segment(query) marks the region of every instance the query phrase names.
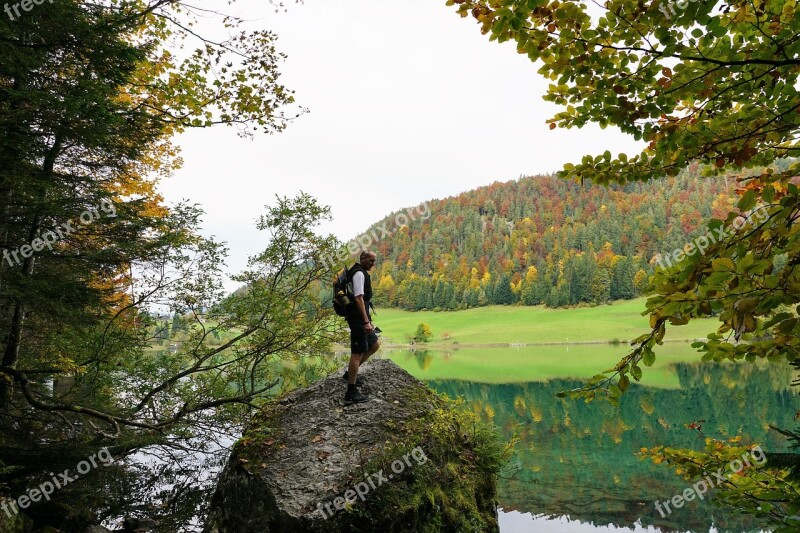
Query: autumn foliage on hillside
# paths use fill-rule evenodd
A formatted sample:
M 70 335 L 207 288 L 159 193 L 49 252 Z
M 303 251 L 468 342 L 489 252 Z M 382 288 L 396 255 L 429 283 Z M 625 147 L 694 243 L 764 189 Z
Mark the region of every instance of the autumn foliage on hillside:
M 694 164 L 677 177 L 609 187 L 563 180 L 552 176 L 525 177 L 515 181 L 494 184 L 448 198 L 428 202 L 432 216 L 395 229 L 392 234 L 372 246 L 381 259 L 373 275 L 377 303 L 409 309 L 456 309 L 495 304 L 547 305 L 553 307 L 581 304 L 597 304 L 636 297 L 646 289 L 648 277 L 657 266 L 653 257 L 679 249 L 696 236 L 706 231 L 706 224 L 710 218 L 723 218 L 734 208 L 736 178 L 699 179 L 700 169 Z M 374 226 L 379 227 L 394 220 L 394 212 Z

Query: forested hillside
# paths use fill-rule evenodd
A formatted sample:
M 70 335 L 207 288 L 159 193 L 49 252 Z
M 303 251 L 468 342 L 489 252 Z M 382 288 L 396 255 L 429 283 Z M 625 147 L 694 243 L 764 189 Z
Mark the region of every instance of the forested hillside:
M 689 167 L 678 177 L 610 187 L 567 181 L 551 176 L 528 177 L 505 183 L 497 183 L 448 198 L 427 202 L 431 215 L 395 228 L 396 212 L 375 224 L 372 228 L 386 227 L 394 231 L 371 247 L 379 254 L 379 263 L 373 274 L 377 303 L 411 309 L 454 309 L 494 304 L 547 305 L 553 307 L 633 298 L 643 290 L 655 266 L 654 257 L 682 247 L 695 236 L 706 231 L 705 224 L 710 217 L 723 218 L 733 209 L 736 183 L 735 178 L 700 178 L 697 165 Z

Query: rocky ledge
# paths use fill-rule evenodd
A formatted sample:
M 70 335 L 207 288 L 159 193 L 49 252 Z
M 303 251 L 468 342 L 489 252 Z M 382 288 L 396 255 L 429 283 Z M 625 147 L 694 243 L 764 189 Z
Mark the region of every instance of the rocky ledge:
M 345 384 L 339 371 L 304 389 L 296 390 L 264 408 L 236 444 L 219 479 L 205 524 L 205 533 L 258 533 L 285 531 L 327 532 L 331 531 L 434 532 L 457 531 L 498 531 L 495 495 L 496 476 L 502 460 L 502 447 L 495 434 L 481 425 L 473 414 L 464 410 L 454 402 L 441 397 L 389 360 L 374 360 L 363 366 L 360 373 L 366 380 L 363 390 L 373 398 L 368 402 L 344 407 Z

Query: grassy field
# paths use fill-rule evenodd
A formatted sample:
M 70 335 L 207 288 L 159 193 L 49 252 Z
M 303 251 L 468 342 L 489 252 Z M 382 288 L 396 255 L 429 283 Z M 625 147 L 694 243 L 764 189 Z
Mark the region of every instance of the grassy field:
M 382 329 L 385 343 L 405 344 L 409 335 L 413 335 L 419 323 L 426 323 L 430 326 L 433 336 L 431 343 L 436 345 L 447 344 L 473 345 L 478 344 L 607 342 L 614 339 L 629 340 L 649 331 L 647 316 L 641 316 L 645 301 L 644 297 L 596 307 L 568 309 L 548 309 L 541 306 L 532 307 L 516 306 L 492 306 L 454 312 L 412 312 L 393 309 L 379 309 L 373 321 Z M 719 323 L 713 319 L 702 319 L 683 326 L 667 328 L 666 340 L 703 338 L 710 332 L 715 331 Z M 442 334 L 449 334 L 450 340 L 442 340 Z
M 648 317 L 640 315 L 646 299 L 641 298 L 592 308 L 550 309 L 542 307 L 494 306 L 455 312 L 413 312 L 391 309 L 379 309 L 373 321 L 382 328 L 384 345 L 380 355 L 390 358 L 414 376 L 424 380 L 453 379 L 486 383 L 506 383 L 540 381 L 556 378 L 585 378 L 615 365 L 629 350 L 627 343 L 611 344 L 612 340 L 626 341 L 648 332 Z M 680 386 L 673 368 L 674 363 L 699 361 L 700 355 L 689 346 L 689 340 L 704 337 L 719 326 L 715 319 L 698 320 L 686 326 L 668 328 L 666 339 L 672 341 L 658 348 L 655 366 L 647 370 L 642 381 L 644 385 L 673 388 Z M 405 345 L 420 323 L 428 323 L 434 336 L 429 344 L 416 343 L 415 350 L 389 349 L 392 345 Z

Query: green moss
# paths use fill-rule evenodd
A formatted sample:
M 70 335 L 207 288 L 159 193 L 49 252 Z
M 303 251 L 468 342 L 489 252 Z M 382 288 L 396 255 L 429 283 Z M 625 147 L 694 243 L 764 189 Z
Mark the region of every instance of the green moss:
M 382 471 L 387 476 L 393 472 L 393 479 L 368 494 L 363 502 L 359 502 L 334 517 L 338 527 L 364 532 L 377 530 L 434 532 L 465 531 L 497 531 L 495 505 L 496 477 L 510 450 L 494 432 L 480 423 L 476 415 L 464 409 L 461 400 L 454 401 L 429 390 L 417 390 L 408 393 L 407 402 L 421 410 L 418 415 L 399 427 L 388 427 L 395 440 L 386 446 L 383 453 L 371 461 L 362 469 L 363 477 L 351 480 L 353 486 L 368 476 Z M 392 471 L 391 464 L 405 457 L 409 458 L 401 474 Z M 428 460 L 420 460 L 420 449 Z
M 274 401 L 263 406 L 252 418 L 240 439 L 235 442 L 232 455 L 239 457 L 243 467 L 248 470 L 247 463 L 256 464 L 268 460 L 280 446 L 276 439 L 279 427 L 278 404 Z

